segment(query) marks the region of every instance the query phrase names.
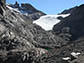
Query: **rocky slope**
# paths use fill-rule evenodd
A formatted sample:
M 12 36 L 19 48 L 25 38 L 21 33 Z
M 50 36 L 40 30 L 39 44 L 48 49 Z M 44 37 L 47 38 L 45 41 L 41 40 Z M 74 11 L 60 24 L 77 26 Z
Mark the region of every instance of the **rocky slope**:
M 39 26 L 35 24 L 34 25 L 32 20 L 38 19 L 35 17 L 36 16 L 40 13 L 40 16 L 38 18 L 42 15 L 43 15 L 45 14 L 41 12 L 36 10 L 37 9 L 32 8 L 31 5 L 27 4 L 21 4 L 23 5 L 19 8 L 20 7 L 14 7 L 17 5 L 13 6 L 15 5 L 6 5 L 6 3 L 2 1 L 6 1 L 4 0 L 0 0 L 1 1 L 0 6 L 0 10 L 1 8 L 0 13 L 0 62 L 5 63 L 27 63 L 27 62 L 31 63 L 35 62 L 39 62 L 39 60 L 41 56 L 42 55 L 48 52 L 47 49 L 50 49 L 63 46 L 63 45 L 67 44 L 67 42 L 63 40 L 63 39 L 59 37 L 54 35 L 51 31 L 49 32 L 50 31 L 46 31 Z M 17 11 L 22 11 L 20 10 L 24 11 L 23 10 L 25 11 L 30 11 L 31 9 L 32 13 L 27 12 L 29 13 L 28 14 L 27 16 L 20 12 Z M 22 7 L 29 7 L 26 10 Z M 36 15 L 34 16 L 35 18 L 36 19 L 32 18 L 33 16 L 33 15 Z M 20 9 L 15 9 L 18 8 Z
M 56 32 L 58 31 L 60 33 L 58 33 L 59 35 L 62 31 L 64 29 L 68 31 L 68 27 L 70 32 L 70 33 L 72 36 L 72 38 L 70 39 L 75 40 L 80 37 L 84 36 L 84 28 L 83 30 L 84 24 L 83 25 L 84 21 L 84 10 L 83 12 L 84 8 L 84 3 L 83 5 L 73 8 L 72 8 L 71 12 L 70 9 L 66 11 L 62 12 L 64 13 L 68 11 L 70 11 L 70 16 L 66 17 L 67 18 L 62 19 L 60 23 L 54 26 L 53 30 Z
M 83 5 L 82 5 L 76 9 L 78 11 L 74 13 L 74 10 L 71 14 L 71 15 L 63 19 L 63 18 L 60 17 L 58 18 L 64 21 L 59 22 L 54 28 L 54 31 L 46 31 L 38 25 L 34 24 L 33 21 L 34 20 L 38 19 L 41 16 L 46 14 L 40 11 L 39 11 L 29 4 L 23 4 L 20 6 L 16 1 L 16 4 L 7 5 L 5 1 L 6 0 L 0 0 L 0 62 L 3 63 L 78 63 L 76 62 L 80 63 L 81 60 L 81 63 L 84 63 L 83 56 L 84 58 L 84 52 L 83 54 L 84 46 L 84 42 L 83 38 L 79 32 L 77 31 L 81 38 L 80 38 L 75 41 L 71 41 L 71 40 L 75 34 L 74 34 L 76 31 L 73 25 L 72 29 L 68 27 L 66 27 L 62 24 L 59 26 L 58 27 L 59 23 L 66 22 L 66 21 L 64 20 L 69 20 L 69 17 L 73 19 L 75 20 L 78 17 L 79 18 L 77 19 L 82 20 L 81 15 L 83 18 L 83 13 L 82 15 L 83 10 L 82 9 L 84 8 Z M 76 18 L 72 18 L 75 14 L 77 15 L 75 16 Z M 71 29 L 72 30 L 74 35 L 72 35 Z M 72 22 L 70 19 L 71 23 L 74 23 L 72 19 Z M 83 32 L 82 30 L 83 28 L 79 31 Z M 75 13 L 79 13 L 80 14 L 78 15 Z M 62 33 L 59 32 L 61 29 Z M 74 25 L 76 26 L 76 22 Z M 65 25 L 67 26 L 68 25 L 70 25 L 68 24 Z M 64 28 L 60 27 L 63 26 Z

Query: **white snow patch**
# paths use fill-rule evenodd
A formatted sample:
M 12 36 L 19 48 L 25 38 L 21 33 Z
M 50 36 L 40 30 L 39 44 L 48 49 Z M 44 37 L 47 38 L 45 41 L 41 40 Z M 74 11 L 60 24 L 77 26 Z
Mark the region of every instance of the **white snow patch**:
M 76 54 L 76 52 L 72 52 L 71 55 L 75 57 L 76 57 L 82 53 L 77 52 Z
M 58 19 L 57 18 L 57 17 L 61 17 L 60 16 L 64 18 L 70 15 L 71 14 L 62 14 L 58 15 L 47 15 L 43 16 L 36 20 L 32 22 L 35 23 L 40 26 L 44 29 L 48 31 L 48 30 L 52 30 L 53 26 L 61 21 Z
M 66 61 L 72 59 L 69 57 L 64 57 L 66 58 L 61 58 Z
M 27 16 L 28 14 L 28 12 L 21 10 L 20 10 L 17 8 L 13 8 L 9 6 L 6 7 L 8 8 L 12 11 L 15 11 L 19 13 Z M 22 8 L 22 7 L 21 6 L 21 8 Z
M 29 13 L 25 11 L 21 10 L 20 9 L 20 13 L 27 16 Z
M 9 6 L 6 7 L 8 8 L 12 11 L 15 11 L 20 13 L 21 12 L 17 9 L 19 8 L 13 8 Z

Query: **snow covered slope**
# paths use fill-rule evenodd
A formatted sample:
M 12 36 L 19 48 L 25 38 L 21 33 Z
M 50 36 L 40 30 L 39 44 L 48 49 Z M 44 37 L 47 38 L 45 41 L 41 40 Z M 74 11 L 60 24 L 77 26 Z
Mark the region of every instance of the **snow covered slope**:
M 48 31 L 48 30 L 52 30 L 53 26 L 61 21 L 61 20 L 58 19 L 58 17 L 60 17 L 64 18 L 70 15 L 71 14 L 62 14 L 58 15 L 47 15 L 43 16 L 38 19 L 32 22 L 35 23 L 40 26 L 44 29 Z
M 13 8 L 7 5 L 6 7 L 9 8 L 12 12 L 15 11 L 20 13 L 19 9 L 17 8 Z

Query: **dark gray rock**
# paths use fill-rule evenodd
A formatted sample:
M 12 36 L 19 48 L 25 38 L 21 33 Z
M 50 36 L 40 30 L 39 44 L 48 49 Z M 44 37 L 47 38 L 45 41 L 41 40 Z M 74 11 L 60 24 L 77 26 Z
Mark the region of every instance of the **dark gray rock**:
M 6 0 L 0 0 L 0 5 L 3 6 L 6 4 Z
M 84 26 L 83 22 L 84 24 L 84 17 L 83 19 L 84 15 L 84 10 L 83 12 L 84 8 L 84 4 L 80 6 L 79 6 L 72 10 L 71 14 L 70 12 L 71 15 L 61 20 L 61 22 L 57 24 L 53 27 L 53 29 L 55 32 L 59 32 L 57 31 L 61 32 L 62 29 L 68 27 L 70 28 L 70 33 L 72 36 L 72 40 L 76 40 L 78 38 L 82 36 L 84 36 L 84 32 L 83 34 L 84 30 L 83 28 Z

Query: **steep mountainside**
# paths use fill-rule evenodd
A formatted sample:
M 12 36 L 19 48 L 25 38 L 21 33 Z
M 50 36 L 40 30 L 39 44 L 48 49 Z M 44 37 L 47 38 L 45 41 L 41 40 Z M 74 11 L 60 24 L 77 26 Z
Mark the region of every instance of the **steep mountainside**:
M 46 20 L 48 23 L 48 19 L 50 22 L 52 21 L 56 22 L 57 23 L 52 24 L 51 28 L 47 31 L 40 25 L 37 23 L 41 21 L 42 22 L 41 18 L 43 17 L 40 17 L 46 14 L 34 8 L 32 5 L 28 4 L 21 4 L 21 6 L 16 2 L 15 4 L 7 5 L 5 0 L 0 0 L 0 63 L 81 63 L 79 62 L 84 63 L 84 44 L 83 32 L 84 32 L 83 27 L 83 20 L 84 14 L 83 16 L 84 10 L 83 12 L 84 6 L 84 5 L 82 5 L 78 7 L 73 11 L 71 12 L 70 10 L 70 14 L 68 16 L 62 15 L 51 16 L 51 15 L 44 16 L 44 19 L 42 24 L 44 25 Z M 82 37 L 74 41 L 70 41 L 78 37 Z M 53 26 L 54 24 L 56 24 L 53 29 L 55 30 L 50 30 Z M 54 20 L 60 21 L 58 23 Z M 50 18 L 52 20 L 50 21 Z M 66 12 L 65 14 L 67 14 Z M 39 18 L 41 19 L 38 19 Z M 39 20 L 36 20 L 37 19 Z M 81 31 L 78 31 L 79 30 Z
M 70 16 L 69 16 L 61 20 L 61 22 L 55 25 L 53 29 L 55 32 L 60 32 L 58 34 L 60 34 L 64 28 L 68 31 L 68 29 L 67 28 L 69 28 L 70 33 L 72 35 L 72 40 L 75 40 L 80 37 L 84 36 L 84 29 L 83 28 L 84 27 L 84 11 L 83 10 L 84 10 L 84 4 L 80 6 L 73 8 L 72 11 L 70 12 Z M 65 13 L 64 11 L 63 13 Z M 68 11 L 68 10 L 67 10 Z M 69 11 L 70 11 L 70 10 Z
M 6 0 L 0 0 L 1 1 L 0 8 L 1 9 L 0 12 L 0 62 L 5 63 L 25 63 L 27 62 L 32 63 L 38 60 L 39 57 L 43 54 L 47 52 L 47 49 L 50 49 L 63 46 L 63 45 L 67 44 L 67 42 L 63 40 L 63 39 L 59 37 L 54 35 L 50 30 L 50 32 L 46 31 L 39 26 L 35 24 L 34 25 L 32 20 L 36 20 L 32 18 L 31 20 L 29 16 L 29 15 L 33 16 L 33 14 L 37 13 L 41 13 L 40 11 L 38 12 L 37 10 L 33 9 L 32 8 L 29 4 L 29 7 L 28 6 L 28 4 L 23 4 L 22 3 L 22 8 L 21 6 L 19 10 L 18 8 L 17 10 L 15 6 L 14 7 L 9 5 L 6 5 L 5 2 L 1 2 Z M 32 12 L 34 13 L 30 13 L 28 12 L 28 16 L 27 16 L 22 13 L 17 11 L 22 11 L 20 9 L 23 9 L 26 11 L 33 11 Z M 28 10 L 27 9 L 25 10 L 23 7 L 27 7 L 24 5 L 27 5 L 28 9 Z

